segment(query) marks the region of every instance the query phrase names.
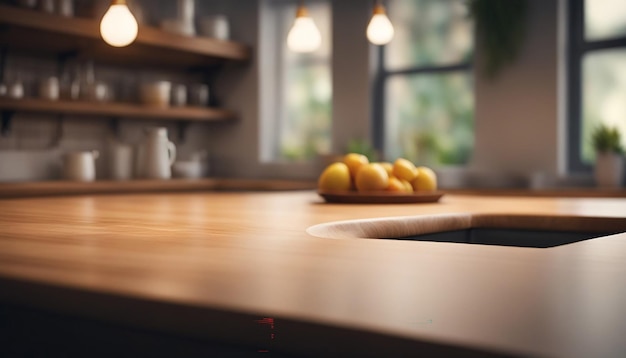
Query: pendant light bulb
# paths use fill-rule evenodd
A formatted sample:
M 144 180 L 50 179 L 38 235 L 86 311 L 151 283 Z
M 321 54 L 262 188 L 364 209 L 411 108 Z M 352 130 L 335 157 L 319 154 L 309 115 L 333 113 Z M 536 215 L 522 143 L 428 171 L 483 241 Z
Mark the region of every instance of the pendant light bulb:
M 112 0 L 109 8 L 103 17 L 100 24 L 100 32 L 103 39 L 109 45 L 116 47 L 123 47 L 129 45 L 136 39 L 138 31 L 138 25 L 136 19 L 130 11 L 125 0 Z
M 393 39 L 394 33 L 394 28 L 386 14 L 385 10 L 382 4 L 379 3 L 374 6 L 373 15 L 368 25 L 367 30 L 367 37 L 370 42 L 376 45 L 384 45 L 388 43 Z
M 293 51 L 303 53 L 312 52 L 316 50 L 320 47 L 322 41 L 321 34 L 319 30 L 310 16 L 308 16 L 308 11 L 302 4 L 297 8 L 296 18 L 293 25 L 288 34 L 287 41 L 288 48 Z

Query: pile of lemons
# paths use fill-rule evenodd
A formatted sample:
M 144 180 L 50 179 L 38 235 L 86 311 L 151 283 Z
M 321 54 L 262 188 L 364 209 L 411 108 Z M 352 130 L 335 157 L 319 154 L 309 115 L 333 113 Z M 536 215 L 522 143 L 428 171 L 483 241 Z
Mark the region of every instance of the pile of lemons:
M 437 191 L 437 177 L 433 170 L 424 166 L 417 167 L 410 161 L 404 158 L 398 158 L 393 164 L 389 162 L 370 162 L 366 156 L 355 153 L 349 153 L 343 157 L 342 161 L 333 163 L 326 167 L 318 179 L 318 190 L 323 191 L 341 191 L 356 190 L 360 192 L 381 191 L 386 191 L 406 193 L 411 193 L 419 191 Z

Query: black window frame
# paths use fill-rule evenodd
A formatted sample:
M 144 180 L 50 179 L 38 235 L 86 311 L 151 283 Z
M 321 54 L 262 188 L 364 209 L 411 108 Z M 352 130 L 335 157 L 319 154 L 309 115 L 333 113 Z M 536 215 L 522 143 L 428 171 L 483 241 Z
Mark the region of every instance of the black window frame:
M 626 48 L 626 35 L 608 39 L 588 41 L 585 38 L 585 0 L 569 0 L 567 14 L 568 21 L 567 28 L 567 95 L 566 114 L 568 129 L 567 134 L 567 173 L 588 173 L 592 171 L 592 165 L 582 161 L 581 153 L 582 145 L 583 102 L 582 63 L 584 56 L 595 51 L 599 51 L 618 48 Z
M 441 65 L 426 65 L 414 66 L 393 70 L 386 69 L 384 61 L 385 55 L 385 47 L 380 45 L 377 51 L 377 66 L 372 93 L 373 113 L 372 119 L 373 119 L 372 127 L 373 131 L 373 145 L 376 150 L 384 156 L 385 120 L 385 94 L 387 81 L 394 76 L 408 76 L 422 74 L 449 73 L 465 71 L 471 71 L 473 68 L 473 63 L 471 59 L 453 64 Z
M 449 73 L 464 71 L 472 71 L 474 67 L 473 64 L 473 55 L 475 47 L 472 50 L 472 56 L 465 60 L 459 62 L 447 64 L 434 64 L 410 66 L 403 68 L 390 70 L 385 67 L 385 51 L 386 45 L 378 46 L 375 51 L 375 60 L 376 68 L 372 86 L 371 101 L 372 105 L 371 112 L 372 144 L 374 148 L 380 155 L 382 160 L 385 156 L 384 149 L 385 145 L 384 141 L 385 135 L 385 108 L 386 110 L 385 96 L 387 81 L 394 76 L 408 76 L 422 74 Z

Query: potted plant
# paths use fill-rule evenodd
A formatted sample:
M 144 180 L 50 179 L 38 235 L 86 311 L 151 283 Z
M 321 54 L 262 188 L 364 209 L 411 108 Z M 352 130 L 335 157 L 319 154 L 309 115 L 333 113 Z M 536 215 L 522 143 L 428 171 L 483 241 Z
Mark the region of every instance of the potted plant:
M 479 61 L 479 66 L 487 77 L 493 79 L 505 66 L 514 62 L 520 53 L 526 37 L 528 22 L 528 0 L 468 0 L 469 16 L 474 19 L 477 29 L 477 47 L 483 61 Z
M 605 124 L 600 124 L 592 133 L 592 143 L 596 153 L 596 159 L 594 171 L 594 175 L 597 185 L 603 187 L 620 187 L 622 183 L 624 173 L 623 150 L 621 143 L 621 134 L 616 127 L 611 127 Z

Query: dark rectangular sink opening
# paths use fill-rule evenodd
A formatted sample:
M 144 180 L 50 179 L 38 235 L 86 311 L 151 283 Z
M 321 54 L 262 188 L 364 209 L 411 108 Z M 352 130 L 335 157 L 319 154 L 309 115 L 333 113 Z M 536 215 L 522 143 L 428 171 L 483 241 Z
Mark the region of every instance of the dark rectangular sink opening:
M 459 243 L 523 247 L 544 248 L 548 248 L 577 242 L 589 239 L 620 233 L 622 231 L 614 232 L 578 232 L 558 231 L 542 230 L 508 229 L 476 228 L 462 230 L 448 231 L 397 238 L 399 240 L 406 240 Z

